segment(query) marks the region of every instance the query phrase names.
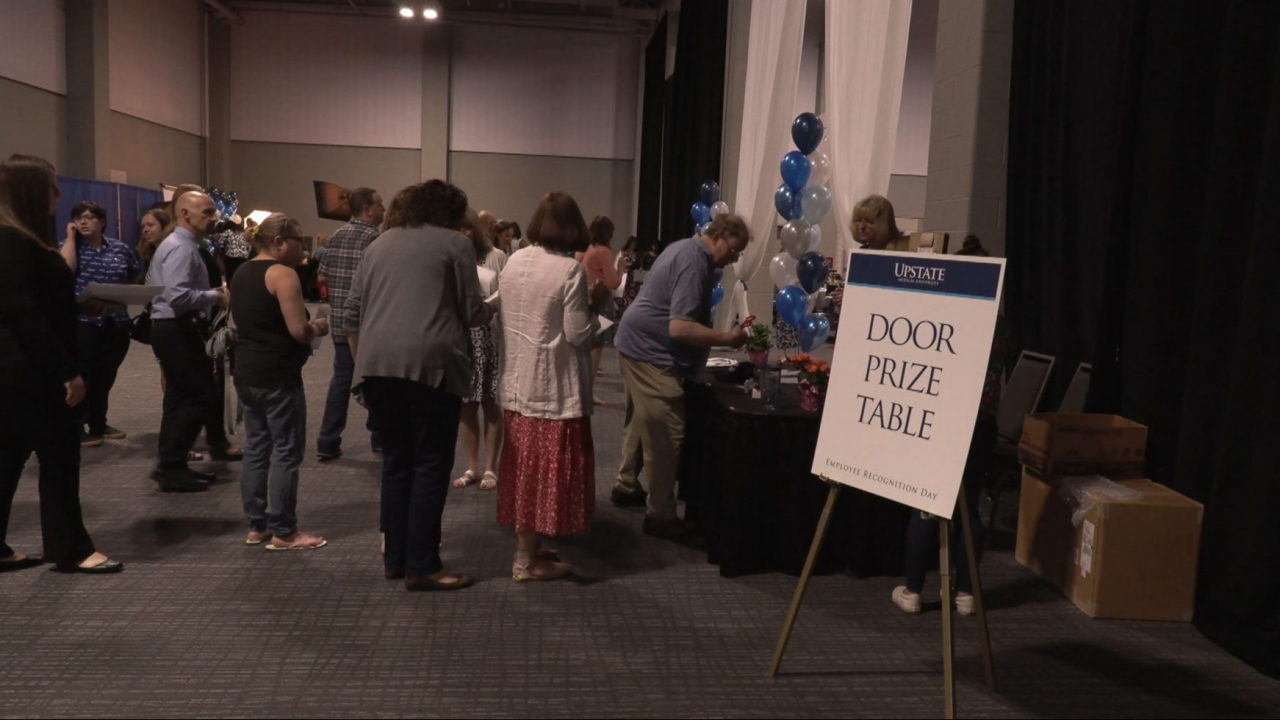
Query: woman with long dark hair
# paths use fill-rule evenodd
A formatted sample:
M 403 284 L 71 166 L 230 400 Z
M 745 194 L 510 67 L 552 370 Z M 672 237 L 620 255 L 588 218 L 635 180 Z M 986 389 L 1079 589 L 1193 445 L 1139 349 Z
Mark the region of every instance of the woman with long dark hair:
M 53 219 L 59 194 L 54 167 L 41 158 L 15 155 L 0 165 L 0 396 L 5 399 L 0 415 L 0 573 L 19 570 L 53 562 L 57 571 L 98 574 L 120 572 L 124 565 L 97 552 L 83 524 L 79 495 L 80 438 L 77 408 L 85 398 L 85 384 L 78 371 L 77 312 L 72 273 L 53 246 Z M 25 463 L 34 451 L 40 461 L 39 490 L 44 558 L 19 555 L 4 542 L 14 497 Z

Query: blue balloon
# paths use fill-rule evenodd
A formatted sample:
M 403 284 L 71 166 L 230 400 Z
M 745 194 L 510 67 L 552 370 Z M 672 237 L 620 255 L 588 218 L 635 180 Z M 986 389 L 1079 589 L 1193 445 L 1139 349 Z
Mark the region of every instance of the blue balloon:
M 723 300 L 725 293 L 725 289 L 723 285 L 719 283 L 717 283 L 712 290 L 711 297 L 712 308 L 716 307 Z
M 784 181 L 793 191 L 800 192 L 808 182 L 812 173 L 813 165 L 807 156 L 797 151 L 791 151 L 784 156 L 781 163 L 781 174 Z
M 780 215 L 788 221 L 800 218 L 803 214 L 803 209 L 799 192 L 794 191 L 784 182 L 775 193 L 775 207 Z
M 780 318 L 788 324 L 794 327 L 799 327 L 808 311 L 808 294 L 800 287 L 793 285 L 780 289 L 775 298 L 775 307 Z
M 811 314 L 804 318 L 799 328 L 800 332 L 800 347 L 806 353 L 810 353 L 825 343 L 829 336 L 831 329 L 829 319 L 823 314 Z
M 801 287 L 808 293 L 814 293 L 822 287 L 831 271 L 826 258 L 817 252 L 808 252 L 801 257 L 797 264 L 797 276 Z
M 696 224 L 701 225 L 710 222 L 711 218 L 711 212 L 708 204 L 701 202 L 696 202 L 691 209 L 691 216 Z
M 806 156 L 814 152 L 822 141 L 825 129 L 822 120 L 813 113 L 803 113 L 794 120 L 791 131 L 793 139 L 798 149 Z
M 713 205 L 721 199 L 721 189 L 719 184 L 714 181 L 709 181 L 702 184 L 701 189 L 701 194 L 702 202 L 709 206 Z

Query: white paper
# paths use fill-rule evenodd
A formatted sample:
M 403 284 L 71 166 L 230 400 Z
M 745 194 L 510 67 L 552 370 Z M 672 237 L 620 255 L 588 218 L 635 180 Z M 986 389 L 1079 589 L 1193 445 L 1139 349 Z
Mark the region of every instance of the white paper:
M 317 309 L 315 319 L 328 319 L 331 315 L 331 307 L 327 304 L 321 304 Z M 320 349 L 323 337 L 317 334 L 310 343 L 313 351 Z
M 989 362 L 1003 272 L 1004 260 L 861 250 L 852 253 L 831 377 L 812 473 L 944 518 L 952 517 L 970 445 Z M 888 336 L 890 326 L 897 339 Z
M 165 290 L 163 286 L 120 284 L 109 284 L 89 283 L 83 292 L 77 296 L 77 302 L 82 304 L 91 300 L 100 300 L 125 305 L 144 305 L 150 302 Z

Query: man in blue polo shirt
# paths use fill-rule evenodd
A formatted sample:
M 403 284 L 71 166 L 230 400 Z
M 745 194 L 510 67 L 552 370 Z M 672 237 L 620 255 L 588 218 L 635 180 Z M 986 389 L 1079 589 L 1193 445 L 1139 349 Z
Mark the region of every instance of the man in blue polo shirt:
M 693 531 L 676 514 L 675 486 L 686 421 L 683 382 L 704 370 L 711 347 L 743 347 L 748 335 L 741 327 L 725 333 L 711 329 L 712 311 L 711 296 L 718 270 L 736 262 L 750 242 L 750 233 L 743 219 L 733 214 L 721 214 L 702 235 L 673 243 L 658 257 L 639 294 L 621 321 L 616 340 L 626 391 L 626 425 L 624 429 L 624 462 L 614 494 L 615 501 L 645 497 L 626 457 L 629 448 L 641 447 L 648 486 L 647 512 L 643 528 L 647 534 L 672 539 L 686 538 Z
M 125 438 L 127 434 L 107 424 L 109 396 L 130 346 L 131 321 L 125 306 L 90 300 L 80 306 L 78 329 L 78 345 L 80 360 L 80 373 L 86 383 L 86 397 L 81 407 L 82 418 L 81 441 L 83 446 L 94 447 L 104 445 L 104 439 L 117 440 Z M 142 279 L 142 265 L 136 253 L 122 242 L 104 235 L 107 218 L 106 210 L 95 202 L 83 201 L 74 206 L 66 237 L 60 246 L 63 257 L 75 276 L 77 294 L 83 293 L 90 283 L 107 285 L 137 283 Z

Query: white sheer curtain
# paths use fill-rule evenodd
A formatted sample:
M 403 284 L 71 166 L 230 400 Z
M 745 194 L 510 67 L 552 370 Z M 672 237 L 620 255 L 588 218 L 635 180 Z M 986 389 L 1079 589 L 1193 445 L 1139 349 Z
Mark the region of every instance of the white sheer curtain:
M 868 194 L 887 194 L 895 148 L 912 6 L 912 0 L 826 0 L 824 121 L 829 139 L 826 145 L 833 169 L 829 187 L 833 197 L 833 211 L 838 232 L 840 256 L 837 265 L 843 271 L 854 243 L 848 227 L 854 205 Z
M 803 48 L 806 0 L 757 0 L 752 2 L 741 142 L 736 196 L 730 200 L 732 209 L 749 224 L 754 240 L 742 257 L 726 275 L 727 302 L 740 314 L 748 314 L 745 289 L 735 278 L 749 281 L 757 275 L 774 243 L 776 222 L 773 195 L 780 182 L 779 164 L 784 154 L 793 148 L 790 132 Z M 717 326 L 725 330 L 733 319 L 735 312 L 718 313 Z

